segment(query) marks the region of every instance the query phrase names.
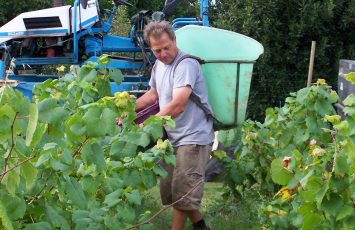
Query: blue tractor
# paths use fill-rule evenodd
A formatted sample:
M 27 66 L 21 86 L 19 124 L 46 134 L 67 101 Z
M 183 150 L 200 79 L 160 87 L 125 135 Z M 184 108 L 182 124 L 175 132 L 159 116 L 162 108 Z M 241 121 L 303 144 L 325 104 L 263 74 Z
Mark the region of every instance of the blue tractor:
M 125 74 L 124 82 L 120 86 L 112 84 L 113 91 L 120 91 L 125 90 L 129 91 L 146 90 L 148 83 L 149 71 L 155 59 L 143 40 L 143 28 L 151 20 L 163 20 L 173 13 L 175 7 L 183 0 L 166 0 L 164 8 L 161 12 L 141 11 L 132 18 L 132 28 L 127 37 L 121 37 L 110 34 L 112 23 L 118 7 L 123 6 L 133 6 L 124 0 L 115 0 L 112 9 L 105 12 L 107 16 L 105 20 L 98 4 L 98 0 L 75 0 L 74 5 L 69 5 L 22 13 L 4 25 L 0 29 L 0 84 L 11 84 L 31 98 L 34 85 L 54 76 L 39 74 L 34 71 L 34 67 L 38 66 L 63 64 L 76 65 L 81 65 L 90 61 L 95 62 L 102 53 L 118 53 L 123 55 L 118 56 L 114 55 L 109 55 L 110 61 L 107 67 L 121 69 Z M 178 29 L 186 25 L 194 25 L 209 26 L 208 17 L 208 0 L 200 0 L 200 15 L 196 18 L 177 18 L 171 22 L 174 29 Z

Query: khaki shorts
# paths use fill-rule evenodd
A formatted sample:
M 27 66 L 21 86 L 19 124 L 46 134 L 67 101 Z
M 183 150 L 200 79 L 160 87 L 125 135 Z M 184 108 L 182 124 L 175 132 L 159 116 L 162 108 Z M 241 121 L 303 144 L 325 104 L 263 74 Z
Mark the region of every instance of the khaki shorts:
M 212 145 L 198 145 L 195 144 L 191 145 L 185 145 L 175 148 L 176 160 L 176 166 L 167 165 L 165 162 L 160 165 L 168 172 L 168 176 L 160 180 L 160 192 L 163 205 L 168 205 L 178 200 L 198 184 L 199 184 L 192 192 L 179 202 L 173 205 L 174 208 L 181 210 L 195 210 L 199 209 L 203 195 L 204 179 L 206 166 L 210 156 Z

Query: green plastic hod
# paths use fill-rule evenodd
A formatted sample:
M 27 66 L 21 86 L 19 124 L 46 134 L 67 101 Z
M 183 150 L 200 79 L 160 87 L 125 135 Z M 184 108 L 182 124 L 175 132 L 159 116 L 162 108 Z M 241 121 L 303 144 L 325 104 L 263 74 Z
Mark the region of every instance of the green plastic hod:
M 208 89 L 209 101 L 212 107 L 215 118 L 223 124 L 225 128 L 234 127 L 242 123 L 245 119 L 247 105 L 253 68 L 253 64 L 264 51 L 263 46 L 255 40 L 244 35 L 229 31 L 208 27 L 188 25 L 176 31 L 177 42 L 177 46 L 186 53 L 200 58 L 210 63 L 202 64 L 202 68 Z

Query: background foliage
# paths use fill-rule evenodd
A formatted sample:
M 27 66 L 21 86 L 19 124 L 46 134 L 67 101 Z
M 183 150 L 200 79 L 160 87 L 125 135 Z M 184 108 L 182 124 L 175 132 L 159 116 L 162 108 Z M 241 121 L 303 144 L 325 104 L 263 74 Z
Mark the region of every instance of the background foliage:
M 15 1 L 11 1 L 1 0 L 0 3 L 1 7 L 0 8 L 0 26 L 4 24 L 19 14 L 27 11 L 40 9 L 47 8 L 51 6 L 51 1 L 47 0 L 39 0 L 27 1 L 23 0 Z
M 297 90 L 306 86 L 311 43 L 312 39 L 317 42 L 315 57 L 314 79 L 321 77 L 326 79 L 335 89 L 338 73 L 339 59 L 355 59 L 355 43 L 353 39 L 355 35 L 355 5 L 353 0 L 290 0 L 286 1 L 278 0 L 255 1 L 251 0 L 216 0 L 216 5 L 211 11 L 211 20 L 214 27 L 230 30 L 250 36 L 260 42 L 265 47 L 265 53 L 256 64 L 252 83 L 249 103 L 248 116 L 253 119 L 260 119 L 265 109 L 270 106 L 280 106 L 289 92 Z

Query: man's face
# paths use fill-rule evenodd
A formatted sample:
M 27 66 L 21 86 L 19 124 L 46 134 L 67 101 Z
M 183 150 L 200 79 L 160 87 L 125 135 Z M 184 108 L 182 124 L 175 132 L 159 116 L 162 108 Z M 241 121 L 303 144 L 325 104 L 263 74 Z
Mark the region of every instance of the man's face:
M 150 43 L 151 47 L 150 47 L 157 59 L 165 64 L 171 64 L 174 60 L 178 52 L 178 49 L 176 45 L 176 40 L 171 40 L 167 33 L 165 31 L 159 38 L 151 37 L 150 38 Z

